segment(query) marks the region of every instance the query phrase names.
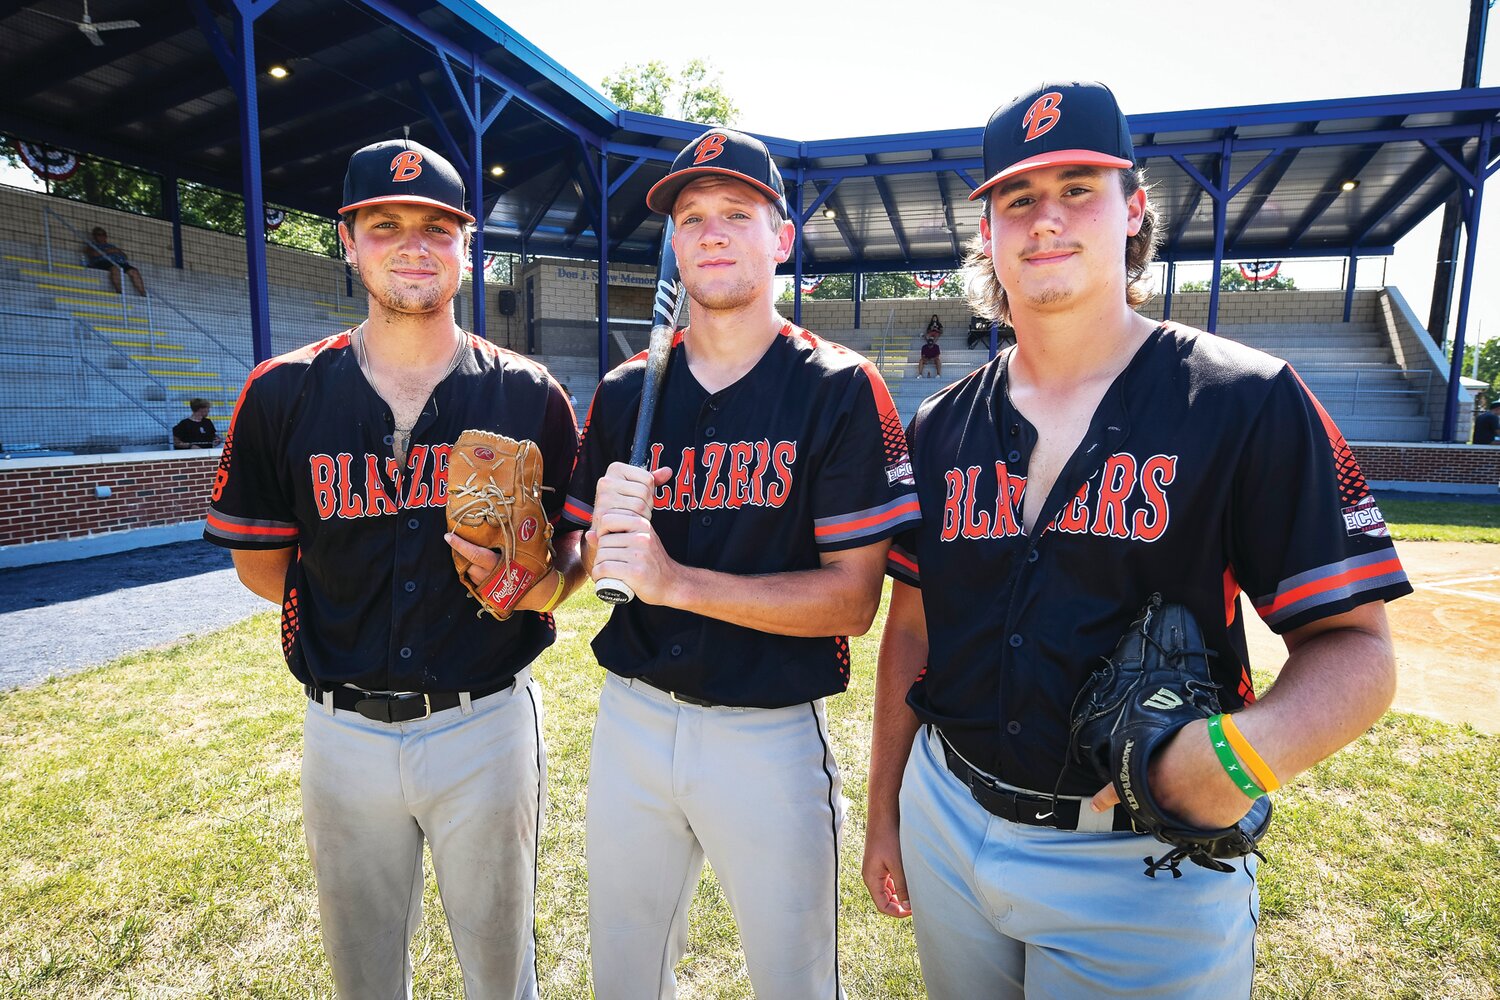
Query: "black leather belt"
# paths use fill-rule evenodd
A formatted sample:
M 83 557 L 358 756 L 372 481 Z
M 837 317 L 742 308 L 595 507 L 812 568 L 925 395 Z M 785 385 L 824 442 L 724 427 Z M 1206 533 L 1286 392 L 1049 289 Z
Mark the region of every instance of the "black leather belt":
M 1086 806 L 1086 801 L 1010 790 L 999 785 L 995 778 L 970 766 L 953 748 L 940 731 L 935 730 L 943 747 L 946 764 L 955 777 L 968 787 L 974 800 L 993 815 L 1012 822 L 1072 831 L 1078 829 L 1080 810 Z M 1136 832 L 1128 812 L 1118 806 L 1113 809 L 1111 829 L 1116 832 Z
M 670 690 L 640 678 L 636 678 L 636 680 L 666 694 L 677 702 L 694 706 L 707 708 L 726 707 L 721 704 Z
M 331 694 L 334 710 L 353 711 L 371 720 L 387 723 L 402 723 L 423 719 L 434 713 L 460 706 L 460 693 L 416 693 L 398 694 L 369 692 L 343 686 L 326 689 L 306 684 L 304 689 L 310 699 L 322 704 L 326 695 Z M 467 691 L 471 702 L 514 686 L 516 678 L 512 677 L 497 685 Z

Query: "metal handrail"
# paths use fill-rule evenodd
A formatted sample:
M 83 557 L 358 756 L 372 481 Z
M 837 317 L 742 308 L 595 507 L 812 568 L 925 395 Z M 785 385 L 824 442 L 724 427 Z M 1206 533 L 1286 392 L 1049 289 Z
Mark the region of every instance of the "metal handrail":
M 894 307 L 891 307 L 881 333 L 880 341 L 877 349 L 876 368 L 884 374 L 885 368 L 886 352 L 894 326 Z
M 145 297 L 148 341 L 154 354 L 156 347 L 154 313 L 154 304 L 159 303 L 175 314 L 177 318 L 213 344 L 227 356 L 241 365 L 247 374 L 254 366 L 251 362 L 196 322 L 166 296 L 148 293 Z M 47 260 L 50 271 L 53 267 L 53 249 L 51 245 L 51 229 L 47 222 L 48 217 L 54 218 L 64 227 L 85 243 L 102 253 L 102 248 L 72 226 L 66 219 L 59 215 L 48 205 L 42 207 Z M 123 270 L 111 260 L 110 264 L 121 271 L 122 291 L 121 300 L 122 316 L 129 319 L 129 298 L 123 294 Z
M 170 433 L 172 426 L 160 417 L 119 383 L 106 371 L 87 359 L 83 359 L 82 364 L 93 371 L 97 376 L 101 377 L 110 384 L 125 397 L 127 401 L 139 409 L 164 430 Z

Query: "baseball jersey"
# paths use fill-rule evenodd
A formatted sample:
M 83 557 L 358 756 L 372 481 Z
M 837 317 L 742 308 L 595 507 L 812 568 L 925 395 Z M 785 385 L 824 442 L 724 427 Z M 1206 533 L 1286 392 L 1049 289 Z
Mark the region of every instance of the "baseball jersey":
M 732 385 L 711 394 L 697 382 L 687 364 L 682 333 L 678 332 L 652 427 L 649 467 L 671 467 L 674 478 L 656 493 L 651 523 L 667 553 L 681 564 L 743 575 L 818 569 L 821 553 L 874 544 L 914 522 L 919 513 L 900 419 L 878 370 L 861 356 L 787 323 L 754 367 Z M 637 600 L 617 607 L 592 645 L 600 664 L 619 676 L 640 677 L 661 688 L 724 705 L 772 708 L 807 702 L 844 690 L 849 678 L 848 638 L 776 635 Z M 643 353 L 611 372 L 600 385 L 591 404 L 563 518 L 563 525 L 588 526 L 597 482 L 612 461 L 627 461 L 645 370 Z
M 1092 795 L 1099 782 L 1075 767 L 1063 771 L 1072 703 L 1083 681 L 1112 651 L 1120 635 L 1153 592 L 1190 608 L 1203 630 L 1226 712 L 1254 700 L 1239 595 L 1242 590 L 1265 622 L 1278 633 L 1411 591 L 1377 505 L 1342 434 L 1291 368 L 1284 361 L 1207 334 L 1165 324 L 1152 333 L 1100 402 L 1084 438 L 1056 481 L 1029 536 L 1020 515 L 1037 432 L 1011 403 L 1006 389 L 1009 352 L 925 401 L 908 430 L 923 518 L 897 540 L 889 558 L 890 575 L 922 590 L 929 642 L 929 663 L 908 697 L 920 720 L 936 725 L 970 762 L 1009 783 L 1032 790 L 1065 794 Z
M 326 687 L 345 684 L 376 691 L 457 692 L 500 686 L 554 641 L 552 616 L 519 611 L 503 622 L 481 611 L 457 577 L 446 533 L 447 463 L 452 443 L 467 429 L 487 430 L 537 442 L 543 457 L 544 505 L 555 523 L 577 448 L 577 424 L 563 391 L 544 368 L 469 334 L 456 368 L 436 386 L 413 429 L 404 466 L 394 458 L 392 412 L 362 373 L 347 331 L 259 365 L 249 377 L 232 420 L 213 489 L 204 538 L 224 547 L 250 549 L 297 548 L 285 583 L 281 642 L 290 670 L 300 681 Z

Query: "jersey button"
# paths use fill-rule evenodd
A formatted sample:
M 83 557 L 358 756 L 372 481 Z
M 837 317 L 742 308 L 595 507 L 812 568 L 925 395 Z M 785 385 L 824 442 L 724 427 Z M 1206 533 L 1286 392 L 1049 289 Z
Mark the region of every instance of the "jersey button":
M 706 514 L 701 517 L 701 524 L 704 526 L 711 526 L 713 519 L 711 515 Z
M 679 644 L 674 644 L 669 651 L 671 656 L 676 657 L 680 657 L 683 652 L 683 647 Z
M 705 427 L 704 434 L 705 438 L 712 439 L 716 436 L 716 429 L 714 426 Z
M 419 520 L 414 517 L 408 520 L 407 524 L 410 529 L 415 530 L 419 528 L 420 524 Z
M 400 657 L 404 659 L 410 659 L 413 652 L 410 647 L 402 647 L 399 652 Z
M 393 445 L 394 439 L 393 435 L 388 434 L 383 437 L 383 443 L 388 446 Z
M 404 588 L 407 593 L 411 593 L 415 591 L 417 587 L 416 581 L 408 581 L 404 584 Z
M 1036 549 L 1032 549 L 1027 556 L 1028 563 L 1035 563 L 1039 558 L 1039 553 Z
M 1007 456 L 1007 461 L 1012 464 L 1019 462 L 1021 458 L 1021 453 L 1017 450 L 1012 449 Z
M 1019 435 L 1020 427 L 1018 423 L 1012 423 L 1010 426 L 1010 434 L 1013 436 Z
M 1021 724 L 1016 721 L 1011 721 L 1006 725 L 1007 733 L 1011 735 L 1017 735 L 1021 732 L 1022 728 Z
M 1014 648 L 1019 648 L 1023 643 L 1023 638 L 1018 634 L 1014 634 L 1010 637 L 1009 642 L 1010 646 Z

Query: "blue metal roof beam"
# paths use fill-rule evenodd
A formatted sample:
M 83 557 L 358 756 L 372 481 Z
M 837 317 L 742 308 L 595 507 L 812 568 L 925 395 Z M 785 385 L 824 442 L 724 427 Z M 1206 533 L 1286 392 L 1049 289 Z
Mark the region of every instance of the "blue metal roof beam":
M 1359 225 L 1355 239 L 1356 244 L 1360 243 L 1392 214 L 1401 207 L 1444 166 L 1436 156 L 1428 156 L 1418 160 L 1404 172 L 1379 203 L 1373 206 L 1368 216 Z
M 475 71 L 480 78 L 516 95 L 520 101 L 583 140 L 598 147 L 603 139 L 595 129 L 580 123 L 540 96 L 533 94 L 512 78 L 486 63 L 479 63 Z M 466 62 L 466 52 L 455 46 L 424 22 L 386 0 L 349 0 L 375 12 L 413 38 L 425 43 L 440 55 Z M 455 5 L 455 0 L 446 0 L 445 4 L 474 28 L 481 31 L 503 46 L 508 47 L 518 41 L 525 43 L 532 53 L 533 63 L 548 61 L 518 35 L 500 30 L 492 15 L 476 16 L 472 4 Z
M 1236 246 L 1293 163 L 1300 152 L 1300 148 L 1284 148 L 1268 155 L 1278 158 L 1275 164 L 1261 174 L 1255 189 L 1250 195 L 1241 211 L 1240 220 L 1228 235 L 1226 245 L 1230 247 Z M 1314 133 L 1316 125 L 1312 123 L 1304 123 L 1298 126 L 1297 135 L 1309 135 Z
M 824 199 L 829 208 L 835 212 L 833 221 L 838 232 L 848 250 L 857 258 L 863 256 L 863 247 L 856 239 L 845 215 L 844 204 L 842 198 L 835 204 L 834 197 L 835 192 L 831 186 L 827 191 Z
M 878 193 L 886 212 L 888 220 L 903 257 L 907 258 L 911 257 L 909 243 L 900 222 L 899 212 L 884 175 L 875 175 L 873 179 Z
M 1288 238 L 1288 243 L 1293 245 L 1297 244 L 1328 208 L 1332 206 L 1342 192 L 1336 183 L 1331 189 L 1323 192 L 1311 203 L 1301 219 L 1293 227 Z M 1361 149 L 1343 160 L 1336 176 L 1344 179 L 1355 178 L 1378 155 L 1382 147 L 1376 145 Z
M 1417 219 L 1423 219 L 1445 203 L 1455 193 L 1453 187 L 1445 186 L 1435 194 L 1422 202 L 1410 213 L 1410 217 Z M 1492 172 L 1500 163 L 1500 156 L 1497 156 L 1486 169 Z

